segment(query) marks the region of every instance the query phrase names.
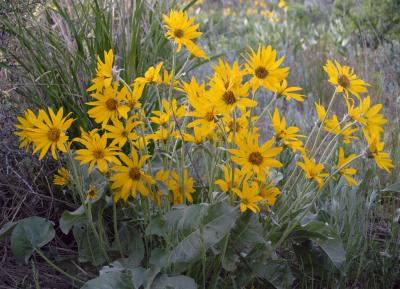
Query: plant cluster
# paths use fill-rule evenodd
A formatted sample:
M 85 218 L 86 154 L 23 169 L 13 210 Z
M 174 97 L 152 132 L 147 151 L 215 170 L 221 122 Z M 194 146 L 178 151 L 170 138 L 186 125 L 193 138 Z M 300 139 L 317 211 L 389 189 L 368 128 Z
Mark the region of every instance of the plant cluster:
M 49 107 L 35 112 L 28 110 L 18 118 L 17 133 L 21 140 L 19 146 L 38 154 L 42 160 L 48 153 L 61 164 L 58 173 L 54 178 L 54 184 L 65 187 L 82 206 L 73 212 L 65 212 L 60 221 L 60 229 L 67 234 L 72 230 L 78 245 L 80 259 L 96 265 L 109 264 L 100 273 L 99 277 L 85 283 L 84 288 L 94 288 L 106 280 L 112 284 L 128 284 L 129 288 L 196 288 L 197 284 L 205 288 L 243 287 L 262 288 L 266 283 L 276 285 L 275 273 L 284 279 L 281 284 L 292 285 L 293 278 L 288 265 L 279 259 L 278 252 L 284 242 L 298 242 L 310 239 L 317 243 L 336 267 L 340 268 L 345 253 L 339 237 L 313 210 L 313 206 L 323 191 L 334 185 L 358 186 L 357 164 L 373 160 L 379 168 L 389 172 L 393 166 L 382 137 L 387 120 L 381 111 L 383 104 L 371 104 L 371 96 L 366 96 L 369 84 L 358 77 L 351 68 L 329 60 L 324 67 L 333 90 L 328 107 L 316 102 L 317 120 L 309 133 L 303 132 L 294 124 L 288 124 L 279 103 L 291 101 L 302 103 L 305 97 L 300 87 L 288 85 L 289 67 L 284 66 L 284 57 L 270 46 L 260 45 L 232 63 L 219 59 L 210 78 L 187 78 L 186 67 L 196 58 L 209 59 L 196 41 L 202 34 L 194 18 L 183 11 L 172 11 L 162 17 L 166 35 L 172 47 L 172 63 L 160 61 L 129 83 L 122 77 L 121 68 L 115 65 L 114 51 L 110 49 L 98 57 L 96 74 L 87 90 L 92 98 L 87 104 L 87 114 L 97 126 L 88 131 L 83 126 L 79 137 L 69 138 L 68 131 L 73 122 L 80 122 L 61 107 L 55 110 Z M 14 251 L 19 258 L 27 260 L 35 251 L 48 261 L 41 248 L 55 236 L 52 224 L 34 218 L 34 228 L 44 230 L 32 248 L 21 253 L 16 245 Z M 7 226 L 15 240 L 30 221 L 25 221 Z M 52 265 L 78 283 L 86 280 L 72 276 L 48 260 Z M 346 108 L 346 114 L 338 115 L 332 109 L 340 104 Z M 113 211 L 110 231 L 106 218 L 108 208 Z M 155 98 L 157 103 L 142 103 L 143 96 Z M 186 61 L 178 68 L 176 59 L 183 55 Z M 341 255 L 332 258 L 331 249 Z M 258 104 L 269 100 L 264 108 Z

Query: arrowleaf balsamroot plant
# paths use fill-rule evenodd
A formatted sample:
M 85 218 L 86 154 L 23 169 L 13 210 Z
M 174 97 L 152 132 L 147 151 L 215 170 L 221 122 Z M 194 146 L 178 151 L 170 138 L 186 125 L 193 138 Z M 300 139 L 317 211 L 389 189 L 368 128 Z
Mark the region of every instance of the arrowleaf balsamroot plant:
M 357 167 L 368 163 L 390 172 L 393 166 L 382 137 L 387 120 L 381 112 L 382 104 L 371 105 L 372 98 L 366 95 L 369 85 L 358 77 L 351 68 L 329 60 L 324 68 L 333 90 L 328 107 L 315 103 L 317 120 L 310 132 L 302 131 L 293 123 L 289 124 L 279 107 L 282 102 L 290 101 L 302 103 L 305 97 L 299 87 L 288 85 L 289 67 L 284 66 L 284 57 L 269 45 L 259 45 L 232 63 L 220 58 L 209 78 L 188 77 L 185 68 L 197 58 L 209 59 L 196 41 L 202 36 L 197 22 L 184 11 L 173 10 L 162 17 L 166 38 L 171 46 L 171 61 L 157 61 L 134 80 L 124 79 L 115 61 L 116 55 L 112 49 L 98 55 L 96 75 L 87 89 L 91 99 L 87 104 L 87 114 L 97 125 L 92 131 L 82 128 L 80 137 L 68 138 L 68 131 L 76 116 L 72 113 L 64 114 L 64 108 L 40 110 L 36 113 L 29 109 L 19 118 L 17 126 L 22 148 L 30 149 L 42 159 L 48 153 L 61 164 L 53 184 L 65 187 L 82 205 L 75 212 L 64 212 L 59 224 L 62 233 L 72 232 L 78 244 L 80 262 L 91 262 L 94 266 L 107 265 L 98 278 L 92 279 L 82 273 L 72 279 L 76 284 L 85 283 L 84 288 L 94 288 L 103 282 L 126 285 L 130 288 L 198 288 L 262 288 L 275 282 L 273 274 L 286 278 L 283 284 L 291 284 L 294 280 L 286 259 L 280 257 L 284 244 L 291 244 L 298 249 L 300 242 L 314 240 L 339 273 L 345 254 L 340 238 L 314 211 L 314 204 L 325 191 L 345 180 L 348 187 L 358 186 Z M 155 109 L 146 112 L 143 95 L 156 101 Z M 26 259 L 35 251 L 48 260 L 40 248 L 49 242 L 50 237 L 29 252 Z M 338 105 L 348 109 L 344 115 L 337 115 L 332 109 Z M 185 57 L 186 61 L 181 67 L 177 67 L 177 57 Z M 49 260 L 51 265 L 63 274 L 71 275 Z

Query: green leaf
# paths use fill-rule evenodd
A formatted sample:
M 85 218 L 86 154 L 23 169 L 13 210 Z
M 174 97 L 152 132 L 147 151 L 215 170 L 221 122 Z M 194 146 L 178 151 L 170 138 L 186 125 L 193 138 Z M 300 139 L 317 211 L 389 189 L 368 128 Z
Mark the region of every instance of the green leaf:
M 144 257 L 145 250 L 141 232 L 136 229 L 132 224 L 126 222 L 120 223 L 119 236 L 120 240 L 122 249 L 124 254 L 129 256 L 126 261 L 130 263 L 130 267 L 137 267 L 140 263 Z M 112 247 L 115 251 L 119 251 L 118 245 L 116 240 L 113 241 Z
M 125 272 L 121 270 L 116 271 L 112 271 L 105 273 L 98 277 L 87 282 L 83 285 L 82 289 L 132 289 L 133 285 L 131 279 L 131 274 L 129 271 Z
M 239 217 L 236 223 L 232 233 L 232 239 L 238 247 L 251 245 L 260 243 L 264 243 L 265 241 L 262 234 L 263 230 L 262 226 L 258 219 L 257 215 L 250 212 L 246 212 Z
M 329 259 L 335 266 L 337 269 L 341 270 L 343 269 L 343 265 L 346 260 L 346 255 L 345 250 L 341 241 L 338 237 L 334 239 L 327 239 L 323 240 L 319 239 L 314 240 L 319 246 Z
M 382 192 L 387 192 L 400 193 L 400 182 L 396 182 L 398 183 L 395 183 L 382 190 Z
M 264 262 L 260 262 L 253 265 L 253 272 L 259 277 L 269 282 L 274 288 L 279 289 L 291 288 L 294 278 L 290 269 L 290 267 L 286 261 L 282 260 L 265 260 Z
M 85 219 L 85 208 L 81 205 L 79 208 L 74 211 L 64 211 L 60 219 L 59 224 L 60 229 L 64 234 L 68 234 L 72 227 L 78 222 Z
M 11 234 L 12 229 L 19 223 L 17 222 L 7 222 L 0 230 L 0 240 L 2 240 L 6 237 Z
M 158 236 L 163 237 L 165 238 L 167 233 L 166 226 L 166 222 L 164 218 L 160 217 L 156 217 L 156 218 L 151 219 L 149 224 L 147 228 L 146 229 L 145 233 L 147 236 L 154 235 Z
M 39 249 L 51 241 L 55 236 L 54 224 L 52 222 L 40 217 L 31 217 L 22 220 L 17 224 L 12 232 L 11 237 L 11 248 L 17 260 L 23 262 L 23 261 L 27 262 L 35 250 Z
M 170 277 L 165 274 L 163 274 L 158 276 L 150 288 L 153 289 L 196 289 L 197 285 L 193 279 L 189 277 L 181 275 Z
M 200 222 L 195 221 L 198 226 L 196 229 L 189 234 L 173 248 L 168 259 L 170 263 L 191 262 L 198 259 L 203 249 L 206 250 L 215 245 L 228 233 L 229 233 L 235 223 L 238 213 L 237 209 L 222 202 L 208 206 L 207 212 L 201 220 Z

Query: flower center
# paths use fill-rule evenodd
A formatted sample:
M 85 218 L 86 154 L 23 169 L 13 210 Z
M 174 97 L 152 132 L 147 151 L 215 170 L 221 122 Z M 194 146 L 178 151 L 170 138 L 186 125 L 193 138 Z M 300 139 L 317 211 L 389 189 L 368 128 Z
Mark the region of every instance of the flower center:
M 341 74 L 338 78 L 338 81 L 339 85 L 343 87 L 344 88 L 348 88 L 350 84 L 350 81 L 347 76 L 342 74 L 342 76 Z
M 248 158 L 248 161 L 254 165 L 259 165 L 263 162 L 263 158 L 261 154 L 258 152 L 254 152 L 250 153 L 250 154 Z
M 184 35 L 184 31 L 181 29 L 175 29 L 174 32 L 174 36 L 177 38 L 182 38 Z
M 250 204 L 250 202 L 247 198 L 243 198 L 241 201 L 242 203 L 246 205 Z
M 53 142 L 57 142 L 59 140 L 61 133 L 60 129 L 56 128 L 50 128 L 50 129 L 47 134 L 48 139 Z
M 103 149 L 96 149 L 93 151 L 93 155 L 95 159 L 103 159 L 105 155 L 105 153 Z
M 110 111 L 113 111 L 117 109 L 118 107 L 118 101 L 112 98 L 108 99 L 105 103 L 107 107 Z
M 131 168 L 129 172 L 129 176 L 131 179 L 136 181 L 140 179 L 141 178 L 141 174 L 139 169 L 136 167 L 132 167 L 134 168 Z
M 125 129 L 123 132 L 122 130 L 121 136 L 124 137 L 128 137 L 128 133 Z
M 205 119 L 210 122 L 213 121 L 214 121 L 214 117 L 215 117 L 213 112 L 207 112 L 205 116 Z
M 231 120 L 228 124 L 228 129 L 229 127 L 230 131 L 233 131 L 234 126 L 234 122 L 232 121 Z M 239 132 L 242 127 L 241 126 L 237 121 L 236 124 L 235 131 L 238 132 Z
M 226 91 L 223 95 L 223 99 L 227 105 L 231 105 L 235 103 L 236 101 L 236 99 L 234 93 L 230 90 Z
M 265 68 L 260 66 L 255 69 L 255 74 L 257 78 L 262 79 L 266 78 L 268 74 L 268 72 Z

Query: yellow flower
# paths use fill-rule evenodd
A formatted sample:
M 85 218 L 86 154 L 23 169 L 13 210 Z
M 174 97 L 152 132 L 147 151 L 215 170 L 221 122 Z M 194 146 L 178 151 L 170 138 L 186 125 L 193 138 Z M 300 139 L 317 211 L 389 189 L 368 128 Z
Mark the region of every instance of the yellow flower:
M 149 175 L 143 172 L 142 168 L 146 161 L 151 156 L 146 155 L 139 157 L 136 151 L 132 149 L 131 153 L 132 159 L 124 154 L 119 155 L 125 165 L 117 165 L 112 167 L 112 170 L 117 172 L 111 176 L 110 180 L 112 184 L 111 187 L 113 189 L 118 189 L 114 196 L 114 200 L 116 203 L 119 199 L 123 199 L 126 202 L 129 196 L 129 192 L 134 198 L 136 196 L 136 192 L 138 192 L 142 195 L 145 196 L 149 195 L 150 191 L 146 184 L 151 185 L 155 183 L 154 179 Z
M 163 125 L 168 124 L 170 120 L 175 121 L 175 118 L 179 119 L 185 116 L 187 112 L 186 110 L 186 106 L 182 106 L 184 105 L 178 107 L 176 98 L 175 100 L 174 98 L 171 103 L 171 107 L 166 99 L 162 99 L 162 110 L 158 111 L 153 111 L 154 116 L 150 118 L 151 122 L 152 122 L 159 125 Z
M 209 60 L 209 58 L 203 50 L 197 45 L 192 41 L 189 40 L 185 45 L 187 49 L 191 55 L 193 57 L 202 58 L 208 60 Z
M 216 77 L 210 88 L 209 94 L 212 102 L 214 103 L 220 112 L 224 114 L 228 114 L 236 108 L 238 108 L 242 111 L 249 107 L 253 107 L 257 105 L 257 102 L 246 97 L 248 94 L 248 86 L 241 84 L 242 79 L 238 77 L 233 78 L 227 83 L 220 77 Z
M 169 137 L 170 136 L 176 137 L 176 133 L 175 135 L 173 131 L 174 129 L 174 125 L 172 122 L 168 127 L 168 129 L 165 127 L 161 125 L 162 126 L 159 126 L 158 130 L 151 134 L 150 134 L 147 136 L 149 140 L 158 141 L 163 140 L 161 141 L 166 141 Z M 179 133 L 178 131 L 177 133 Z
M 337 92 L 345 92 L 346 96 L 350 93 L 356 96 L 360 101 L 361 99 L 359 93 L 364 93 L 368 92 L 366 87 L 370 85 L 357 77 L 357 76 L 351 68 L 347 66 L 342 66 L 335 60 L 335 64 L 331 61 L 329 59 L 324 67 L 325 72 L 329 75 L 329 82 L 333 85 L 337 87 Z
M 128 90 L 128 92 L 126 95 L 126 104 L 131 110 L 135 108 L 138 109 L 142 108 L 141 107 L 141 103 L 139 101 L 142 96 L 144 88 L 144 85 L 139 84 L 134 82 L 132 92 L 131 94 Z
M 374 158 L 375 161 L 378 167 L 385 170 L 389 173 L 394 166 L 390 157 L 389 153 L 383 152 L 385 143 L 380 141 L 380 134 L 376 132 L 372 132 L 372 133 L 365 130 L 363 130 L 364 134 L 369 146 L 369 150 L 368 157 L 370 158 Z
M 164 23 L 165 23 L 165 27 L 168 31 L 164 34 L 168 39 L 172 39 L 178 46 L 177 51 L 178 53 L 181 49 L 182 45 L 187 46 L 191 40 L 196 39 L 203 34 L 197 30 L 200 24 L 192 24 L 196 21 L 194 17 L 190 18 L 186 12 L 182 11 L 177 11 L 171 10 L 169 15 L 163 15 Z
M 253 132 L 254 133 L 248 133 L 245 138 L 239 138 L 236 140 L 238 149 L 231 149 L 227 150 L 232 154 L 231 160 L 243 167 L 242 168 L 243 174 L 246 174 L 250 176 L 254 173 L 258 175 L 263 175 L 268 174 L 270 168 L 278 168 L 282 167 L 282 163 L 273 158 L 276 156 L 282 151 L 282 147 L 271 147 L 274 143 L 275 139 L 271 139 L 260 146 L 258 141 L 259 137 L 258 134 Z
M 145 73 L 144 77 L 137 77 L 134 81 L 136 84 L 144 86 L 144 85 L 149 84 L 155 83 L 156 84 L 161 84 L 163 81 L 161 76 L 160 73 L 163 63 L 164 62 L 161 62 L 154 67 L 149 67 Z
M 226 127 L 226 132 L 228 135 L 228 142 L 232 142 L 234 129 L 235 129 L 235 140 L 237 137 L 241 137 L 241 138 L 245 137 L 248 131 L 249 127 L 249 121 L 248 121 L 250 114 L 249 110 L 241 116 L 236 118 L 236 123 L 234 122 L 234 118 L 229 114 L 230 115 L 225 115 L 223 119 L 224 124 Z M 253 116 L 251 119 L 252 123 L 256 122 L 258 118 L 257 116 Z M 254 126 L 253 131 L 253 132 L 257 132 L 259 128 L 255 127 Z
M 271 182 L 266 182 L 265 185 L 262 186 L 260 191 L 260 195 L 263 199 L 263 203 L 266 205 L 271 206 L 275 205 L 277 198 L 281 192 L 279 188 L 275 187 L 274 188 L 274 184 L 271 180 Z
M 244 181 L 242 190 L 235 188 L 232 189 L 238 196 L 241 200 L 240 207 L 241 212 L 245 212 L 248 209 L 256 213 L 260 211 L 260 209 L 257 204 L 257 203 L 262 201 L 264 199 L 259 195 L 260 189 L 259 191 L 259 186 L 257 182 L 253 182 L 251 186 L 249 186 L 248 182 Z
M 284 9 L 286 6 L 286 4 L 284 0 L 279 0 L 278 7 L 282 9 Z
M 297 133 L 301 130 L 299 128 L 294 126 L 290 127 L 286 127 L 286 120 L 284 116 L 281 120 L 279 110 L 280 109 L 276 108 L 273 115 L 272 120 L 272 124 L 276 134 L 275 136 L 278 141 L 281 140 L 286 146 L 290 148 L 294 151 L 299 151 L 304 152 L 303 143 L 299 139 L 300 137 L 304 137 L 304 136 Z
M 183 81 L 180 88 L 178 88 L 178 90 L 183 92 L 187 95 L 189 103 L 193 105 L 192 103 L 197 103 L 203 101 L 206 96 L 205 95 L 206 92 L 204 83 L 199 84 L 194 76 L 193 78 L 192 76 L 190 83 L 187 83 Z
M 385 130 L 381 127 L 387 123 L 387 119 L 385 118 L 384 114 L 379 113 L 382 108 L 382 104 L 377 104 L 371 107 L 371 103 L 370 96 L 368 96 L 362 100 L 360 104 L 360 106 L 361 116 L 357 119 L 356 120 L 358 121 L 363 125 L 371 132 L 375 131 L 379 133 L 383 132 Z
M 172 72 L 170 73 L 169 74 L 168 70 L 164 69 L 163 71 L 163 75 L 162 82 L 163 84 L 169 87 L 171 85 L 172 77 Z M 174 87 L 176 87 L 179 83 L 175 78 L 174 83 Z
M 194 127 L 193 130 L 193 135 L 188 133 L 182 133 L 183 135 L 183 140 L 186 142 L 190 142 L 194 143 L 198 145 L 202 144 L 207 138 L 208 135 L 206 131 L 200 127 Z M 179 131 L 175 131 L 172 135 L 177 138 L 181 139 L 182 137 Z
M 352 176 L 356 174 L 357 173 L 357 169 L 353 168 L 345 167 L 346 165 L 356 158 L 356 154 L 352 154 L 347 157 L 345 157 L 344 153 L 344 149 L 341 147 L 339 150 L 339 155 L 337 167 L 339 168 L 343 167 L 339 172 L 346 180 L 349 185 L 350 186 L 354 185 L 358 186 L 358 183 Z
M 112 146 L 107 146 L 107 137 L 105 133 L 101 136 L 97 133 L 97 129 L 89 133 L 81 131 L 81 138 L 77 138 L 73 139 L 85 146 L 85 149 L 79 149 L 75 151 L 77 155 L 74 159 L 80 160 L 82 165 L 90 162 L 89 168 L 89 172 L 91 172 L 95 164 L 97 164 L 99 170 L 104 173 L 108 171 L 108 163 L 120 164 L 120 160 L 116 156 L 120 154 L 118 147 Z
M 37 116 L 29 109 L 24 112 L 24 117 L 20 116 L 17 117 L 19 124 L 18 124 L 14 126 L 20 130 L 14 133 L 20 138 L 20 143 L 19 148 L 28 147 L 32 142 L 30 135 L 31 131 L 29 130 L 35 127 L 35 126 L 32 120 L 37 120 Z
M 246 63 L 246 72 L 252 76 L 250 81 L 254 92 L 261 86 L 269 90 L 276 91 L 279 87 L 281 81 L 287 77 L 289 71 L 288 67 L 283 68 L 279 68 L 284 59 L 284 56 L 277 60 L 277 54 L 276 50 L 273 50 L 271 46 L 263 47 L 260 45 L 258 48 L 257 52 L 250 48 L 250 53 L 247 54 Z
M 232 66 L 227 62 L 220 58 L 217 65 L 213 66 L 214 73 L 213 77 L 210 82 L 211 82 L 211 84 L 214 82 L 218 79 L 222 79 L 222 80 L 227 89 L 228 86 L 237 86 L 241 85 L 242 81 L 246 74 L 245 70 L 241 70 L 241 66 L 239 66 L 239 64 L 236 60 L 232 65 Z
M 104 64 L 101 60 L 99 56 L 98 57 L 96 72 L 96 76 L 92 81 L 93 84 L 87 90 L 87 91 L 91 91 L 95 90 L 100 93 L 103 89 L 111 86 L 112 78 L 113 63 L 114 59 L 113 51 L 111 48 L 108 52 L 104 51 Z
M 206 135 L 210 133 L 216 128 L 217 122 L 216 124 L 218 114 L 217 109 L 215 105 L 206 100 L 201 101 L 192 103 L 194 111 L 188 112 L 187 115 L 196 118 L 186 126 L 189 128 L 193 128 L 199 125 Z
M 232 168 L 229 166 L 224 166 L 223 169 L 224 175 L 224 179 L 217 179 L 215 182 L 216 186 L 217 184 L 223 192 L 227 192 L 232 191 L 233 188 L 240 189 L 239 188 L 239 187 L 244 177 L 245 177 L 240 169 L 236 168 L 234 170 L 234 175 L 232 175 Z M 233 179 L 233 187 L 232 186 L 232 177 Z
M 300 102 L 303 102 L 304 100 L 304 96 L 303 94 L 295 93 L 303 89 L 300 87 L 288 87 L 288 84 L 286 80 L 282 80 L 276 90 L 273 91 L 278 95 L 275 97 L 279 98 L 283 96 L 286 100 L 290 101 L 288 100 L 294 99 Z
M 87 194 L 87 198 L 88 200 L 92 200 L 92 201 L 97 199 L 98 197 L 98 191 L 96 186 L 92 184 L 91 184 L 88 189 Z
M 65 186 L 69 183 L 70 179 L 70 175 L 67 169 L 63 167 L 62 167 L 57 170 L 57 174 L 54 175 L 53 180 L 53 184 L 60 186 Z
M 314 159 L 310 159 L 305 155 L 303 155 L 303 161 L 305 162 L 297 162 L 297 165 L 303 169 L 306 175 L 306 178 L 309 179 L 315 180 L 318 184 L 321 189 L 324 185 L 324 181 L 323 178 L 329 176 L 329 173 L 325 173 L 321 172 L 324 170 L 324 166 L 325 165 L 316 163 Z
M 127 99 L 129 92 L 125 85 L 119 92 L 118 89 L 118 82 L 116 81 L 113 86 L 106 87 L 103 92 L 99 92 L 92 94 L 92 97 L 96 99 L 96 101 L 88 102 L 87 104 L 94 107 L 88 111 L 88 115 L 96 121 L 94 122 L 101 123 L 104 125 L 108 123 L 110 119 L 115 120 L 121 117 L 126 118 L 130 108 L 126 105 L 124 103 Z
M 33 143 L 34 147 L 33 153 L 40 151 L 39 160 L 40 160 L 45 156 L 50 148 L 54 159 L 57 159 L 56 148 L 62 152 L 67 152 L 65 143 L 67 142 L 68 138 L 65 132 L 71 125 L 74 119 L 68 119 L 70 113 L 63 118 L 63 107 L 58 110 L 57 115 L 50 107 L 48 109 L 49 115 L 43 110 L 39 110 L 38 117 L 37 117 L 32 113 L 28 113 L 27 118 L 27 122 L 33 124 L 33 127 L 26 128 L 27 134 L 27 138 Z
M 193 198 L 191 194 L 196 190 L 192 187 L 194 183 L 192 178 L 188 174 L 188 172 L 185 168 L 183 176 L 183 181 L 180 177 L 175 171 L 166 171 L 162 170 L 158 171 L 156 175 L 156 179 L 167 184 L 168 188 L 172 193 L 171 199 L 174 205 L 183 203 L 182 186 L 182 181 L 184 185 L 186 200 L 191 203 L 193 202 Z
M 114 125 L 104 125 L 103 128 L 107 131 L 105 134 L 107 138 L 110 138 L 114 140 L 111 142 L 111 146 L 117 145 L 121 148 L 123 147 L 128 140 L 136 140 L 139 136 L 134 132 L 134 128 L 140 124 L 140 122 L 135 122 L 132 117 L 131 117 L 127 120 L 125 125 L 120 121 L 117 119 L 112 121 Z

